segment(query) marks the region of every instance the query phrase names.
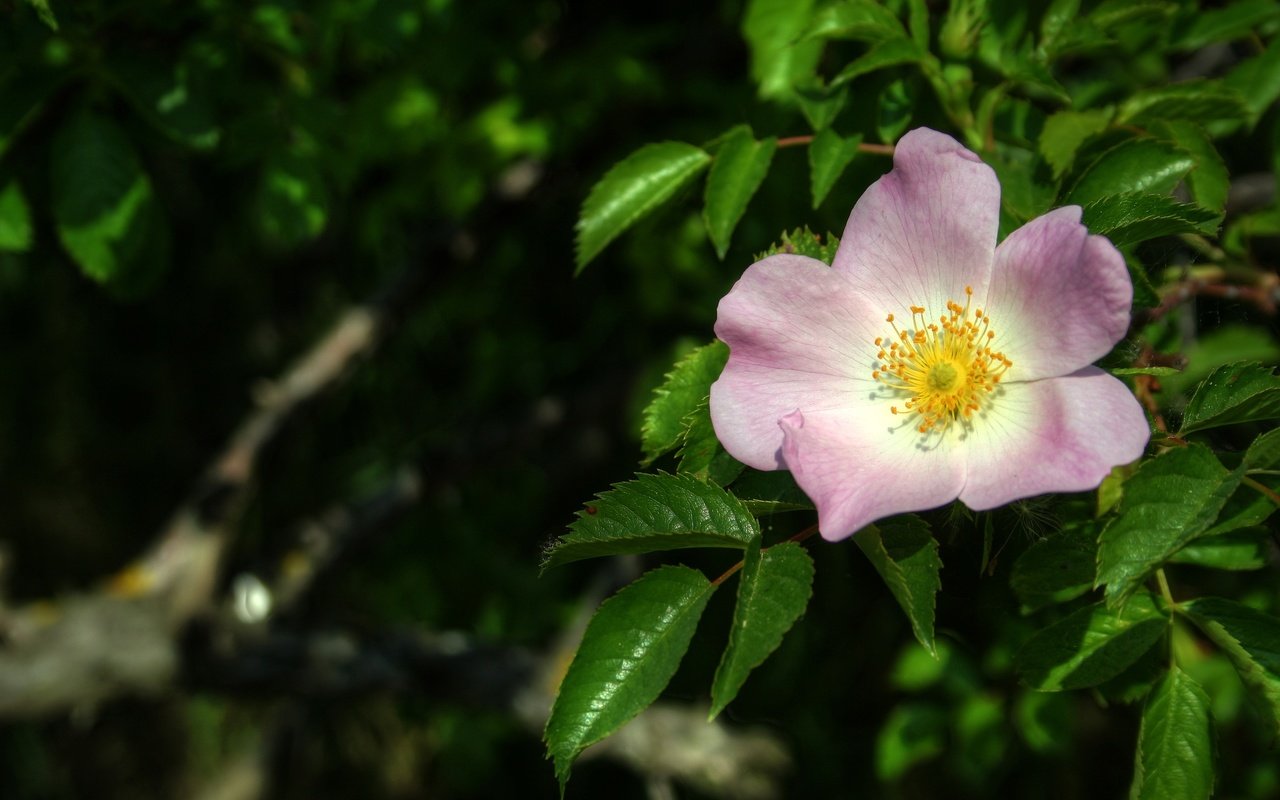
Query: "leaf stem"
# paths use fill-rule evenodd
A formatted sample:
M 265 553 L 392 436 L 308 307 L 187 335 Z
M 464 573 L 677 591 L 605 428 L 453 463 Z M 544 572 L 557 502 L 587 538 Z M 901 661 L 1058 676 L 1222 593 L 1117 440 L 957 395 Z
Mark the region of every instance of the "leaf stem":
M 719 586 L 743 568 L 745 560 L 740 560 L 717 578 L 711 582 L 711 586 Z M 792 542 L 803 542 L 818 532 L 818 524 L 816 523 L 790 537 L 787 541 Z M 763 548 L 762 552 L 767 549 L 769 548 Z
M 1179 605 L 1173 597 L 1168 580 L 1163 568 L 1158 568 L 1155 574 L 1163 597 L 1170 606 L 1175 608 Z
M 815 135 L 801 135 L 797 136 L 779 138 L 776 145 L 779 149 L 783 148 L 809 145 L 815 140 Z M 891 156 L 894 152 L 894 145 L 884 144 L 860 143 L 857 148 L 859 152 Z
M 1241 478 L 1241 482 L 1260 492 L 1276 505 L 1280 508 L 1280 494 L 1275 491 L 1261 482 L 1247 475 Z

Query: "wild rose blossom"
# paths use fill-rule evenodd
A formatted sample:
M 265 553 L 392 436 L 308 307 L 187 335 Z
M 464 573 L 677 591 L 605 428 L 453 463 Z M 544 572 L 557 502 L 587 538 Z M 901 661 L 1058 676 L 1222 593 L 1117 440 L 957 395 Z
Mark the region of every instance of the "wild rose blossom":
M 1086 232 L 1078 206 L 1060 207 L 1026 224 L 996 245 L 1001 190 L 993 170 L 948 135 L 918 128 L 903 136 L 895 150 L 893 169 L 869 188 L 853 208 L 831 268 L 813 258 L 779 253 L 752 264 L 719 305 L 715 332 L 732 349 L 727 365 L 711 390 L 711 416 L 718 437 L 732 456 L 759 470 L 789 469 L 817 507 L 822 536 L 836 541 L 885 516 L 940 506 L 957 498 L 973 510 L 985 510 L 1040 493 L 1094 489 L 1114 466 L 1138 459 L 1149 438 L 1148 424 L 1138 402 L 1122 382 L 1091 365 L 1125 336 L 1133 290 L 1122 256 L 1107 239 Z

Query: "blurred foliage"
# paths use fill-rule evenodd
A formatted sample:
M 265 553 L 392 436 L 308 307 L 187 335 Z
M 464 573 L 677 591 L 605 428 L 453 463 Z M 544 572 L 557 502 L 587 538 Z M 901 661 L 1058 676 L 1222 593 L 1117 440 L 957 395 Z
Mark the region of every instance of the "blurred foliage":
M 6 601 L 21 602 L 92 586 L 145 547 L 270 377 L 308 347 L 348 305 L 366 300 L 407 272 L 426 282 L 426 296 L 370 362 L 290 425 L 270 451 L 224 577 L 273 571 L 307 519 L 376 491 L 408 464 L 422 473 L 423 501 L 311 600 L 303 617 L 314 627 L 411 625 L 547 650 L 572 619 L 598 568 L 591 562 L 538 573 L 539 556 L 584 499 L 632 475 L 641 453 L 641 409 L 679 353 L 708 341 L 719 297 L 784 228 L 840 231 L 852 202 L 889 164 L 858 145 L 890 142 L 916 124 L 954 131 L 990 159 L 1004 183 L 1003 233 L 1069 194 L 1085 202 L 1125 188 L 1149 193 L 1103 211 L 1119 230 L 1156 231 L 1127 247 L 1139 281 L 1150 275 L 1151 305 L 1227 275 L 1246 289 L 1273 286 L 1280 221 L 1274 199 L 1280 15 L 1274 2 L 1019 2 L 1015 0 L 593 4 L 375 0 L 158 3 L 154 0 L 0 0 L 0 466 Z M 1160 675 L 1144 658 L 1091 691 L 1040 694 L 1020 681 L 1013 654 L 1035 633 L 1096 601 L 1069 592 L 1031 619 L 1005 584 L 1014 563 L 1090 515 L 1076 506 L 1027 502 L 976 517 L 944 510 L 927 515 L 943 565 L 934 660 L 912 640 L 913 629 L 876 569 L 853 544 L 807 548 L 816 565 L 808 611 L 720 716 L 733 725 L 765 725 L 796 754 L 785 796 L 1118 796 L 1130 785 L 1143 697 Z M 274 797 L 556 796 L 555 776 L 538 739 L 505 715 L 461 710 L 445 699 L 380 695 L 293 703 L 283 722 L 264 700 L 180 694 L 119 702 L 59 719 L 0 723 L 0 797 L 189 797 L 274 733 Z M 1245 294 L 1211 293 L 1152 320 L 1114 365 L 1130 367 L 1142 346 L 1188 362 L 1159 397 L 1172 420 L 1198 382 L 1229 361 L 1277 359 L 1274 317 Z M 1217 726 L 1220 796 L 1267 798 L 1280 784 L 1261 718 L 1227 655 L 1179 618 L 1167 640 L 1183 671 L 1205 690 Z M 576 211 L 600 180 L 652 142 L 675 142 L 741 163 L 746 178 L 709 166 L 585 231 Z M 713 595 L 667 697 L 705 703 L 735 611 L 730 591 Z M 1276 613 L 1275 545 L 1266 567 L 1241 573 L 1181 564 L 1174 573 L 1179 596 L 1221 595 Z M 644 780 L 609 763 L 579 765 L 572 794 L 645 797 Z M 804 508 L 793 489 L 745 471 L 738 492 L 752 509 Z M 1157 163 L 1142 186 L 1118 187 L 1107 157 L 1133 165 L 1149 155 Z M 1215 449 L 1242 453 L 1258 430 L 1248 425 L 1211 433 Z M 806 514 L 764 516 L 770 544 L 805 528 Z M 797 230 L 781 247 L 830 256 L 830 244 Z M 1189 204 L 1225 219 L 1220 239 L 1203 238 Z M 1198 76 L 1215 83 L 1190 97 L 1167 91 L 1169 82 Z M 717 575 L 734 560 L 713 552 L 686 561 Z M 692 181 L 706 178 L 728 193 L 713 202 Z M 1239 190 L 1262 182 L 1262 201 L 1242 202 Z M 1179 186 L 1176 205 L 1149 199 Z M 783 142 L 814 133 L 814 150 Z

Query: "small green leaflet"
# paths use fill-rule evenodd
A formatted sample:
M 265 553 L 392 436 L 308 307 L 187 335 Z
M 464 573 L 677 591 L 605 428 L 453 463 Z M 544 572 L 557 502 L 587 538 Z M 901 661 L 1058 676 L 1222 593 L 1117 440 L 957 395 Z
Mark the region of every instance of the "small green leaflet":
M 833 235 L 829 233 L 824 237 L 814 233 L 806 227 L 783 233 L 781 239 L 773 244 L 769 249 L 755 256 L 756 261 L 779 253 L 798 254 L 817 259 L 830 266 L 839 245 L 839 240 Z
M 813 14 L 813 0 L 750 0 L 743 15 L 743 33 L 751 54 L 751 74 L 758 85 L 760 97 L 777 98 L 789 95 L 794 86 L 811 84 L 823 47 L 822 41 L 799 41 Z
M 857 155 L 863 137 L 857 135 L 847 138 L 842 137 L 832 129 L 827 128 L 816 135 L 809 147 L 809 157 L 813 203 L 813 208 L 817 209 L 845 170 Z
M 1130 794 L 1131 800 L 1206 800 L 1212 795 L 1214 780 L 1214 747 L 1209 698 L 1197 683 L 1174 664 L 1144 706 L 1135 758 L 1135 773 Z
M 742 125 L 736 127 L 720 138 L 706 185 L 703 218 L 719 258 L 723 260 L 728 250 L 733 232 L 744 213 L 751 198 L 759 188 L 767 173 L 776 149 L 777 140 L 774 136 L 758 142 L 749 127 Z
M 833 91 L 820 84 L 814 86 L 798 88 L 793 96 L 813 131 L 820 131 L 829 127 L 848 101 L 849 87 L 839 87 Z
M 1107 603 L 1114 605 L 1122 602 L 1140 587 L 1142 582 L 1183 546 L 1205 532 L 1213 523 L 1240 481 L 1241 471 L 1228 472 L 1207 447 L 1195 444 L 1171 450 L 1143 463 L 1127 481 L 1118 514 L 1102 532 L 1099 542 L 1095 586 L 1106 586 Z
M 1130 96 L 1117 110 L 1117 124 L 1132 124 L 1164 119 L 1193 120 L 1202 122 L 1224 119 L 1241 120 L 1248 117 L 1248 109 L 1241 94 L 1234 89 L 1217 80 L 1197 80 L 1141 90 Z
M 576 275 L 611 242 L 638 221 L 671 198 L 710 165 L 711 156 L 694 145 L 678 142 L 663 142 L 645 145 L 612 167 L 592 189 L 581 209 L 577 226 Z
M 607 555 L 644 553 L 652 551 L 703 547 L 743 549 L 760 536 L 759 524 L 737 498 L 717 486 L 703 482 L 690 475 L 638 474 L 635 480 L 617 484 L 609 491 L 601 493 L 578 514 L 568 533 L 551 545 L 544 556 L 543 569 L 583 559 Z
M 1280 463 L 1280 428 L 1275 428 L 1261 435 L 1251 443 L 1244 457 L 1244 463 L 1247 470 L 1264 470 L 1275 469 Z
M 0 192 L 0 251 L 25 252 L 30 249 L 34 238 L 29 206 L 18 182 L 13 179 Z
M 678 473 L 689 474 L 702 481 L 709 480 L 720 486 L 727 486 L 746 468 L 723 449 L 715 433 L 710 416 L 708 399 L 704 399 L 684 420 L 685 427 L 679 457 Z
M 1104 132 L 1111 123 L 1111 109 L 1096 109 L 1089 111 L 1060 111 L 1044 121 L 1044 127 L 1039 138 L 1039 152 L 1053 169 L 1053 177 L 1060 178 L 1067 173 L 1075 159 L 1075 151 L 1094 134 Z
M 795 542 L 784 542 L 762 551 L 758 540 L 748 548 L 741 573 L 736 605 L 728 643 L 713 679 L 710 717 L 714 718 L 735 698 L 751 671 L 763 663 L 780 644 L 784 635 L 804 612 L 811 596 L 814 566 L 811 558 L 801 545 Z
M 1220 214 L 1193 204 L 1180 203 L 1168 196 L 1142 192 L 1124 192 L 1099 198 L 1084 207 L 1082 220 L 1090 232 L 1107 236 L 1118 247 L 1134 244 L 1156 237 L 1184 233 L 1214 233 Z
M 1280 6 L 1272 0 L 1235 0 L 1221 8 L 1196 9 L 1184 17 L 1171 43 L 1172 48 L 1185 51 L 1196 50 L 1212 42 L 1247 37 L 1255 34 L 1259 26 L 1280 14 Z
M 699 571 L 683 566 L 664 566 L 645 574 L 602 604 L 588 626 L 581 644 L 561 684 L 543 735 L 563 792 L 573 762 L 584 748 L 608 736 L 652 703 L 666 687 L 687 650 L 702 613 L 715 588 Z
M 1215 369 L 1197 388 L 1185 408 L 1180 431 L 1182 435 L 1219 426 L 1280 418 L 1280 380 L 1273 373 L 1273 368 L 1250 362 L 1236 362 Z
M 1026 612 L 1034 611 L 1049 605 L 1069 601 L 1091 590 L 1095 572 L 1097 541 L 1100 523 L 1092 520 L 1075 523 L 1031 545 L 1014 563 L 1010 579 L 1010 585 Z
M 1196 166 L 1187 176 L 1186 183 L 1196 205 L 1221 215 L 1224 211 L 1228 194 L 1230 179 L 1226 165 L 1207 132 L 1196 121 L 1179 120 L 1164 122 L 1152 127 L 1153 131 L 1172 140 L 1175 145 L 1191 154 L 1196 162 Z M 1219 220 L 1215 220 L 1212 230 L 1206 224 L 1201 226 L 1202 232 L 1216 234 Z
M 909 38 L 894 38 L 877 43 L 867 52 L 844 67 L 828 84 L 832 87 L 842 86 L 865 74 L 893 66 L 918 62 L 922 57 L 922 50 Z
M 904 515 L 886 520 L 857 532 L 853 539 L 867 556 L 906 614 L 917 639 L 930 653 L 936 655 L 934 640 L 935 598 L 940 586 L 941 563 L 936 542 L 927 523 L 915 515 Z
M 906 38 L 906 32 L 898 18 L 876 0 L 847 0 L 828 6 L 816 14 L 802 36 L 802 40 L 818 38 L 861 41 L 873 44 L 895 38 Z
M 111 120 L 88 113 L 68 117 L 52 146 L 51 180 L 54 217 L 61 242 L 86 275 L 102 283 L 123 280 L 146 251 L 151 220 L 155 207 L 151 182 L 124 131 Z
M 1078 610 L 1065 618 L 1037 632 L 1025 643 L 1016 656 L 1015 665 L 1023 681 L 1033 688 L 1043 691 L 1071 690 L 1100 684 L 1122 673 L 1160 639 L 1169 628 L 1169 618 L 1150 593 L 1141 593 L 1132 597 L 1122 608 L 1113 609 L 1100 602 Z
M 1170 562 L 1188 564 L 1217 569 L 1237 571 L 1261 569 L 1267 565 L 1270 540 L 1270 533 L 1265 527 L 1251 527 L 1216 535 L 1205 535 L 1195 540 L 1170 557 Z
M 1250 110 L 1250 125 L 1255 124 L 1260 116 L 1280 97 L 1280 38 L 1273 38 L 1264 53 L 1239 63 L 1224 79 L 1226 84 L 1237 89 L 1244 98 Z
M 646 465 L 680 445 L 685 429 L 685 420 L 708 396 L 711 384 L 719 377 L 728 359 L 729 349 L 723 342 L 716 340 L 691 352 L 678 362 L 666 376 L 662 384 L 655 389 L 653 398 L 644 411 L 641 432 L 641 443 Z
M 1191 155 L 1167 143 L 1151 138 L 1132 138 L 1124 141 L 1107 150 L 1084 169 L 1064 197 L 1063 203 L 1088 205 L 1106 196 L 1129 192 L 1145 192 L 1167 195 L 1196 164 Z
M 1230 657 L 1245 684 L 1259 701 L 1260 709 L 1273 738 L 1280 735 L 1280 619 L 1227 599 L 1206 596 L 1181 605 L 1179 611 L 1185 615 Z
M 876 134 L 881 142 L 891 143 L 899 139 L 909 126 L 915 109 L 916 92 L 914 81 L 909 79 L 899 79 L 889 83 L 882 91 L 878 100 L 876 119 Z

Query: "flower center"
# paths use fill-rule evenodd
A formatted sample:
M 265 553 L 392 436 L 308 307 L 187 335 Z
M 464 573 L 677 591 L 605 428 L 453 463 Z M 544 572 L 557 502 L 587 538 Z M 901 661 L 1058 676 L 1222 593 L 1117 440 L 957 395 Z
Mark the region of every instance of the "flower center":
M 990 346 L 996 335 L 992 329 L 990 316 L 981 309 L 971 310 L 972 287 L 965 287 L 966 301 L 963 306 L 954 301 L 947 301 L 946 312 L 930 323 L 927 309 L 911 305 L 912 322 L 909 328 L 899 328 L 892 313 L 885 318 L 893 329 L 893 336 L 876 338 L 878 364 L 872 373 L 872 378 L 907 399 L 903 405 L 890 407 L 891 413 L 911 416 L 919 433 L 941 432 L 957 420 L 970 421 L 1013 363 L 1001 352 L 994 351 Z

